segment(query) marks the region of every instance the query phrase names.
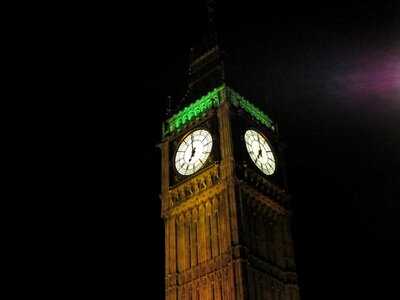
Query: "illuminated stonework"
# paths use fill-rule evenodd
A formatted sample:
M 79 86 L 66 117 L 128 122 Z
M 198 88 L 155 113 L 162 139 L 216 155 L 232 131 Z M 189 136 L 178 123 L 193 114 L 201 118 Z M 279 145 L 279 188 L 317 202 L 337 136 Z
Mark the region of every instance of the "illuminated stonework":
M 162 125 L 162 137 L 158 146 L 161 150 L 161 211 L 165 232 L 165 300 L 300 300 L 290 223 L 291 215 L 290 196 L 287 192 L 277 132 L 277 124 L 251 102 L 226 85 L 226 72 L 223 52 L 218 46 L 214 18 L 215 0 L 207 0 L 209 19 L 207 32 L 199 51 L 193 51 L 191 57 L 187 98 L 180 107 L 168 108 L 168 118 Z M 254 139 L 245 137 L 246 133 L 256 132 L 260 134 L 256 143 Z M 261 143 L 261 137 L 265 137 L 271 143 Z M 246 142 L 252 144 L 247 151 Z M 259 170 L 257 161 L 261 162 Z
M 275 132 L 276 130 L 276 126 L 275 122 L 270 119 L 267 115 L 254 105 L 239 94 L 232 89 L 228 88 L 228 96 L 233 105 L 234 105 L 243 109 L 247 112 L 256 120 L 267 127 L 268 128 Z
M 192 121 L 198 121 L 207 116 L 207 110 L 213 107 L 218 107 L 226 100 L 232 103 L 236 107 L 238 107 L 244 110 L 255 120 L 275 132 L 277 129 L 276 123 L 270 119 L 267 115 L 249 101 L 229 87 L 221 86 L 214 89 L 204 96 L 190 104 L 175 114 L 167 120 L 167 127 L 163 126 L 163 138 L 173 133 L 177 133 L 184 129 L 187 124 Z
M 290 196 L 286 193 L 284 186 L 271 181 L 271 177 L 257 171 L 256 167 L 238 158 L 235 153 L 246 150 L 238 146 L 239 136 L 246 133 L 237 131 L 246 121 L 257 127 L 264 134 L 273 135 L 272 128 L 267 126 L 270 120 L 242 97 L 225 87 L 221 87 L 214 90 L 191 105 L 192 111 L 184 109 L 169 119 L 170 131 L 159 145 L 161 152 L 161 213 L 165 227 L 165 300 L 225 300 L 264 299 L 287 300 L 300 300 L 299 291 L 290 225 L 291 212 L 290 205 Z M 201 118 L 205 113 L 208 119 L 214 119 L 219 125 L 210 129 L 221 157 L 207 168 L 201 168 L 176 184 L 169 179 L 177 173 L 170 167 L 174 164 L 173 155 L 179 147 L 182 138 L 203 124 L 191 123 L 192 119 Z M 211 114 L 206 110 L 215 107 L 215 113 Z M 232 111 L 232 106 L 239 109 Z
M 167 131 L 163 132 L 164 137 L 170 133 L 177 132 L 181 131 L 184 126 L 188 122 L 192 120 L 199 120 L 206 115 L 206 110 L 212 107 L 218 107 L 220 103 L 224 98 L 219 95 L 224 91 L 224 87 L 219 87 L 210 92 L 206 95 L 202 97 L 175 114 L 167 120 Z

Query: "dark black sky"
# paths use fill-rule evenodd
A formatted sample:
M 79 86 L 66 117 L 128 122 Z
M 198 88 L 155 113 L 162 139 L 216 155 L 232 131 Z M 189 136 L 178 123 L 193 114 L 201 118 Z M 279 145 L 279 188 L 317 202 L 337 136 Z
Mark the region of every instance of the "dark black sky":
M 347 295 L 359 298 L 370 294 L 387 295 L 396 290 L 395 271 L 399 269 L 400 239 L 400 25 L 400 5 L 398 1 L 380 1 L 370 4 L 360 2 L 305 4 L 248 1 L 237 4 L 222 0 L 218 4 L 218 20 L 222 46 L 240 70 L 237 86 L 233 88 L 266 111 L 279 123 L 281 139 L 286 145 L 289 190 L 293 198 L 293 232 L 302 299 L 337 299 Z M 160 216 L 160 153 L 156 146 L 160 139 L 166 99 L 169 94 L 177 102 L 186 87 L 189 47 L 199 42 L 204 31 L 207 17 L 204 1 L 197 0 L 189 4 L 169 3 L 105 7 L 85 7 L 73 13 L 66 28 L 67 69 L 75 71 L 67 82 L 74 92 L 71 102 L 72 150 L 77 160 L 77 174 L 73 181 L 79 192 L 73 202 L 77 209 L 71 241 L 74 251 L 70 262 L 78 274 L 72 286 L 84 287 L 87 294 L 127 294 L 126 298 L 137 298 L 137 289 L 147 294 L 146 299 L 163 299 L 163 225 Z

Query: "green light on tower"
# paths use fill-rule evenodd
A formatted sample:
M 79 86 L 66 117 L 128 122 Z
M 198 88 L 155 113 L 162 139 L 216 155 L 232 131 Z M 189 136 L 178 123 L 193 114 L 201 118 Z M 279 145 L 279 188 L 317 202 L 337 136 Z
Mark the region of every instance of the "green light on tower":
M 275 132 L 276 130 L 276 124 L 267 115 L 246 99 L 232 89 L 225 86 L 221 86 L 211 91 L 206 95 L 195 101 L 175 114 L 167 120 L 167 126 L 163 125 L 162 132 L 164 137 L 172 133 L 176 133 L 182 130 L 188 122 L 194 119 L 197 121 L 206 116 L 206 111 L 212 107 L 217 107 L 225 101 L 225 93 L 227 93 L 227 100 L 232 103 L 235 107 L 239 107 L 246 111 L 253 119 Z

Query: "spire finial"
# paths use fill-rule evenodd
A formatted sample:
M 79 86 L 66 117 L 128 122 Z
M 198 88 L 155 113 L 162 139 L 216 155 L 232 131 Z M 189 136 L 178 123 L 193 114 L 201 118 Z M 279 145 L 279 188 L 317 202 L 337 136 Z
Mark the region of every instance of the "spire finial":
M 212 47 L 217 46 L 218 42 L 217 26 L 216 21 L 216 0 L 207 0 L 208 19 L 207 30 L 206 34 L 205 35 L 205 40 L 204 44 L 208 45 L 209 46 L 211 45 Z
M 215 14 L 216 6 L 215 0 L 208 0 L 207 6 L 208 10 L 208 19 L 209 23 L 213 23 L 215 18 Z
M 172 109 L 171 108 L 172 105 L 171 104 L 172 100 L 170 99 L 173 97 L 169 96 L 167 98 L 166 105 L 167 103 L 166 111 L 166 115 L 168 118 L 170 114 Z

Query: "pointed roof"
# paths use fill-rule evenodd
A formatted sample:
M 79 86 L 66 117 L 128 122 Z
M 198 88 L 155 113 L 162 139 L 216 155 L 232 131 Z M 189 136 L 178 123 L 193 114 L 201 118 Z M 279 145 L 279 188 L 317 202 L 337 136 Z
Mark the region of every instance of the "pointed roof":
M 190 98 L 184 101 L 188 102 L 201 96 L 224 83 L 225 79 L 223 63 L 224 59 L 224 54 L 219 45 L 216 12 L 216 0 L 207 0 L 208 19 L 206 29 L 200 44 L 196 47 L 192 47 L 190 55 L 189 67 L 188 88 L 187 93 L 185 98 Z
M 218 34 L 216 16 L 216 4 L 215 0 L 207 0 L 208 21 L 206 29 L 200 44 L 197 48 L 191 48 L 192 53 L 192 57 L 195 61 L 202 56 L 211 49 L 216 47 L 218 44 Z M 189 63 L 191 64 L 194 62 L 192 61 Z

